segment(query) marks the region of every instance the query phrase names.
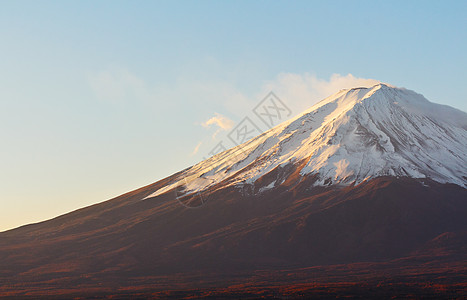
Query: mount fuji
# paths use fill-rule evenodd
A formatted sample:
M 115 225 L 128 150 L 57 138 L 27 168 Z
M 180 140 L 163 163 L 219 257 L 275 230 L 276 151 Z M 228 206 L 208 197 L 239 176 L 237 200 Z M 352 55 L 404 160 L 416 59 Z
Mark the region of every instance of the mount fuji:
M 467 293 L 467 114 L 451 107 L 432 103 L 413 91 L 384 84 L 371 87 L 343 90 L 323 100 L 301 114 L 236 147 L 232 148 L 155 183 L 109 200 L 40 223 L 28 225 L 0 233 L 0 296 L 27 298 L 115 297 L 120 298 L 262 298 L 285 297 L 293 298 L 354 296 L 377 297 L 420 295 L 431 297 L 463 298 Z
M 175 188 L 187 194 L 204 190 L 213 187 L 237 186 L 252 185 L 260 178 L 274 170 L 300 165 L 299 175 L 303 177 L 315 175 L 315 180 L 310 187 L 328 185 L 354 185 L 380 176 L 403 177 L 422 179 L 428 178 L 441 183 L 453 183 L 467 188 L 467 114 L 447 106 L 431 103 L 421 95 L 409 90 L 394 87 L 384 84 L 379 84 L 369 88 L 357 88 L 341 91 L 321 101 L 299 116 L 281 124 L 244 144 L 219 154 L 188 169 L 179 175 L 179 179 L 147 197 L 153 197 Z M 263 190 L 275 187 L 283 183 L 288 177 L 284 176 L 271 182 Z

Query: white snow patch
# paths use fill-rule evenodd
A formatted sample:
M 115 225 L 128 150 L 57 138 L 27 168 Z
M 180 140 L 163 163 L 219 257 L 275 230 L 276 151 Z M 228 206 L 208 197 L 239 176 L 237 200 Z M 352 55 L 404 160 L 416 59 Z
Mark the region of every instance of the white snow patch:
M 345 179 L 350 176 L 354 174 L 353 170 L 348 170 L 349 164 L 349 163 L 346 159 L 342 159 L 335 163 L 334 164 L 335 168 L 336 167 L 334 180 L 343 179 Z

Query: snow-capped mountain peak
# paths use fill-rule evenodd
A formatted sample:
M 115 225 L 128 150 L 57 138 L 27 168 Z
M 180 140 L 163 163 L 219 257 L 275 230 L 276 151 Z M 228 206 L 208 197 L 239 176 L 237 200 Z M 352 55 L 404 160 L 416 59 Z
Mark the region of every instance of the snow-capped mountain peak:
M 153 197 L 180 186 L 189 193 L 206 189 L 222 182 L 224 186 L 228 185 L 253 184 L 256 180 L 277 168 L 292 164 L 301 168 L 299 172 L 301 176 L 315 175 L 316 179 L 312 185 L 355 184 L 380 176 L 406 176 L 414 178 L 429 178 L 442 183 L 448 182 L 467 187 L 467 114 L 454 108 L 429 102 L 421 95 L 406 89 L 393 87 L 387 84 L 379 84 L 369 88 L 355 88 L 341 91 L 319 102 L 300 115 L 273 128 L 241 145 L 218 154 L 183 171 L 174 182 L 157 191 L 148 197 Z M 264 189 L 280 185 L 285 179 L 276 179 Z

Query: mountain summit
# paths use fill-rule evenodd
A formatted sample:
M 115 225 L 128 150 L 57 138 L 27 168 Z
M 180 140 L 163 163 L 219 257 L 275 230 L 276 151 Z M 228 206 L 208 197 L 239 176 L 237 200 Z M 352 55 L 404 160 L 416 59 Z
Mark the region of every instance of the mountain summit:
M 369 298 L 387 298 L 396 286 L 412 294 L 443 296 L 447 298 L 465 298 L 465 272 L 467 264 L 467 117 L 465 113 L 449 107 L 431 103 L 422 96 L 409 90 L 379 84 L 370 88 L 357 88 L 341 91 L 321 101 L 302 114 L 240 145 L 157 182 L 107 201 L 77 210 L 50 220 L 0 233 L 0 297 L 41 298 L 114 298 L 125 299 L 144 298 L 276 298 L 276 292 L 292 298 L 308 298 L 319 295 L 336 299 L 335 289 L 365 294 L 374 287 L 383 293 Z
M 156 196 L 175 188 L 186 195 L 195 192 L 199 192 L 210 187 L 232 185 L 242 187 L 253 184 L 274 170 L 284 169 L 291 165 L 299 166 L 299 175 L 303 177 L 314 176 L 313 186 L 339 184 L 351 185 L 382 176 L 407 177 L 421 179 L 428 178 L 441 183 L 454 183 L 467 188 L 467 114 L 450 107 L 429 102 L 423 96 L 412 91 L 383 84 L 379 84 L 369 88 L 355 88 L 341 91 L 321 101 L 302 114 L 281 124 L 241 145 L 221 153 L 186 170 L 174 182 L 148 197 Z M 262 190 L 268 189 L 280 185 L 287 179 L 287 175 L 269 182 Z

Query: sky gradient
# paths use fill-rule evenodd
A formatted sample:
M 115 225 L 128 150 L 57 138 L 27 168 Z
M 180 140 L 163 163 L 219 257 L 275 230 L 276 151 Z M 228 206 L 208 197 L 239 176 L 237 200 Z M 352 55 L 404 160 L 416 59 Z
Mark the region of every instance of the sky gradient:
M 467 112 L 467 1 L 320 1 L 137 1 L 2 1 L 0 12 L 0 133 L 1 145 L 0 168 L 0 231 L 33 222 L 44 220 L 84 206 L 102 201 L 158 180 L 200 161 L 237 121 L 251 114 L 251 109 L 272 89 L 297 114 L 323 97 L 343 87 L 380 81 L 417 91 L 433 102 L 450 105 Z

